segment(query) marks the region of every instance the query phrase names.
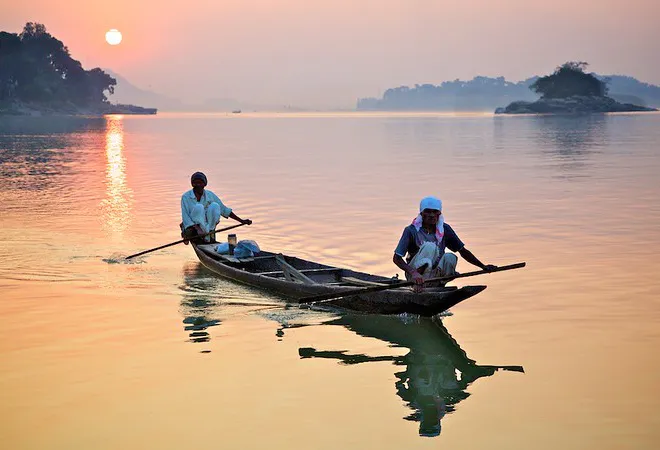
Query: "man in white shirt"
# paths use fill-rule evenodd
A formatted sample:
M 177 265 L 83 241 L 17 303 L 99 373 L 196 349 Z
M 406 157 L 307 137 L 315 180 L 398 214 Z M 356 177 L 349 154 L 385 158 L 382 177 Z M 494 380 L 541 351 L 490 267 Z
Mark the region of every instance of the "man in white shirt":
M 232 209 L 224 205 L 217 195 L 209 190 L 205 190 L 207 183 L 207 177 L 201 172 L 195 172 L 191 177 L 191 184 L 193 188 L 182 195 L 181 202 L 182 219 L 183 221 L 181 225 L 183 238 L 192 238 L 198 235 L 202 235 L 214 230 L 219 222 L 221 217 L 231 218 L 243 224 L 252 225 L 251 219 L 242 219 L 235 214 Z M 215 242 L 215 236 L 212 234 L 204 238 L 204 242 Z

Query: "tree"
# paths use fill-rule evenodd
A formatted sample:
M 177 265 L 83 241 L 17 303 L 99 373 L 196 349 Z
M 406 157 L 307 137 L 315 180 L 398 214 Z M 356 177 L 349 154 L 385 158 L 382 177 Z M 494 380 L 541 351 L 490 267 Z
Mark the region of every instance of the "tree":
M 89 96 L 88 100 L 93 103 L 106 102 L 107 99 L 104 93 L 107 90 L 110 94 L 114 94 L 114 87 L 117 83 L 115 78 L 112 77 L 99 68 L 94 68 L 86 72 L 87 84 Z
M 539 78 L 530 86 L 530 89 L 539 94 L 545 99 L 554 98 L 564 98 L 574 96 L 588 96 L 603 97 L 607 95 L 607 87 L 606 82 L 600 80 L 592 74 L 588 74 L 584 71 L 588 65 L 586 62 L 567 62 L 556 69 L 553 74 Z
M 86 71 L 79 62 L 71 57 L 68 48 L 59 40 L 49 34 L 43 24 L 28 22 L 20 34 L 0 33 L 0 102 L 12 102 L 16 101 L 68 105 L 72 104 L 83 107 L 96 106 L 107 102 L 105 91 L 113 93 L 116 80 L 98 68 Z
M 18 35 L 4 32 L 0 32 L 0 102 L 8 101 L 14 96 L 17 85 L 17 69 L 20 65 L 19 61 L 21 57 L 20 53 L 21 41 Z

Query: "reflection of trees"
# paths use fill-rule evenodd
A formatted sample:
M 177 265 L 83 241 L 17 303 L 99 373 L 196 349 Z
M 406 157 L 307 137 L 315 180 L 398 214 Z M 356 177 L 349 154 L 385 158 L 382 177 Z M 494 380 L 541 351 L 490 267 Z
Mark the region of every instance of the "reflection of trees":
M 76 159 L 75 151 L 85 143 L 79 136 L 83 133 L 91 133 L 103 132 L 105 128 L 105 120 L 101 118 L 63 117 L 3 117 L 0 121 L 0 190 L 42 190 L 50 186 L 53 176 L 63 175 Z
M 542 155 L 548 158 L 559 171 L 561 177 L 574 177 L 578 175 L 586 175 L 582 169 L 587 167 L 590 158 L 602 148 L 605 137 L 608 116 L 603 114 L 589 114 L 585 115 L 549 115 L 535 116 L 531 118 L 535 127 L 534 136 Z
M 206 330 L 210 327 L 219 325 L 222 321 L 210 317 L 220 304 L 214 298 L 218 282 L 218 278 L 204 269 L 202 265 L 198 263 L 189 263 L 184 266 L 183 271 L 183 285 L 179 286 L 183 292 L 180 309 L 181 314 L 184 316 L 183 322 L 185 331 L 189 332 L 190 342 L 206 342 L 210 341 L 210 335 Z
M 53 135 L 63 135 L 75 133 L 82 133 L 90 131 L 103 131 L 106 126 L 106 119 L 102 117 L 66 116 L 46 116 L 36 117 L 14 116 L 3 116 L 0 122 L 0 137 L 7 136 L 29 136 L 50 137 Z
M 544 158 L 540 161 L 544 166 L 548 165 L 557 170 L 560 177 L 570 177 L 587 175 L 583 169 L 587 168 L 591 158 L 598 154 L 604 148 L 607 141 L 607 127 L 611 117 L 606 114 L 536 115 L 512 117 L 494 116 L 494 143 L 496 149 L 507 153 L 514 152 L 516 148 L 525 148 L 534 155 L 540 154 Z
M 362 336 L 375 338 L 391 343 L 395 347 L 408 348 L 410 352 L 403 356 L 370 356 L 362 354 L 351 354 L 345 350 L 321 351 L 308 347 L 299 349 L 300 358 L 325 358 L 338 360 L 343 364 L 356 364 L 381 361 L 392 361 L 394 365 L 401 366 L 403 370 L 395 373 L 397 380 L 395 384 L 397 394 L 413 412 L 404 419 L 419 422 L 419 435 L 424 436 L 438 436 L 441 430 L 441 420 L 445 414 L 454 412 L 457 404 L 470 395 L 466 390 L 469 385 L 480 378 L 490 376 L 499 370 L 523 372 L 522 366 L 500 366 L 480 365 L 468 357 L 466 353 L 451 336 L 439 319 L 420 319 L 412 323 L 406 323 L 401 318 L 389 316 L 345 315 L 324 324 L 342 326 Z
M 604 114 L 589 114 L 585 115 L 544 115 L 532 117 L 536 130 L 535 136 L 545 153 L 565 159 L 576 159 L 597 151 L 598 147 L 604 142 L 608 116 Z

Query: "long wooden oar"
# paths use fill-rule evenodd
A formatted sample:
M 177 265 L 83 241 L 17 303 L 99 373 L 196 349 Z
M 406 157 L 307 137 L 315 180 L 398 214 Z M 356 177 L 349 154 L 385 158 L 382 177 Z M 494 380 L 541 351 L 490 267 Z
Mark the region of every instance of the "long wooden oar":
M 512 365 L 504 366 L 498 366 L 482 365 L 478 365 L 479 368 L 490 369 L 509 371 L 524 373 L 524 369 L 523 366 L 516 366 Z
M 212 231 L 201 235 L 197 235 L 192 237 L 167 244 L 154 248 L 137 253 L 126 257 L 125 259 L 129 259 L 148 253 L 155 251 L 188 241 L 207 236 L 214 233 L 218 233 L 222 232 L 245 225 L 244 223 L 240 223 L 235 225 Z
M 322 301 L 362 294 L 381 291 L 414 285 L 415 281 L 407 281 L 389 285 L 377 286 L 344 291 L 339 291 L 331 293 L 305 297 L 298 300 L 299 303 L 306 303 Z M 500 266 L 490 270 L 482 270 L 442 277 L 431 278 L 424 281 L 424 283 L 443 281 L 450 281 L 454 279 L 496 272 L 521 268 L 526 266 L 526 262 L 513 264 L 504 266 Z

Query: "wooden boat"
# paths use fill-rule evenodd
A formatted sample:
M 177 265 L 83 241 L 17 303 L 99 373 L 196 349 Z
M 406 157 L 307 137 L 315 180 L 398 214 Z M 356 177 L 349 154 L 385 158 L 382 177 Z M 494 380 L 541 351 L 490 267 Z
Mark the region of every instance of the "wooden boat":
M 289 302 L 296 303 L 302 298 L 315 295 L 353 291 L 357 288 L 396 284 L 401 280 L 321 264 L 295 257 L 263 251 L 255 257 L 238 259 L 232 256 L 219 254 L 214 250 L 215 244 L 193 244 L 192 245 L 200 261 L 204 266 L 222 277 L 247 285 L 257 287 L 284 296 Z M 322 302 L 324 305 L 371 313 L 390 314 L 411 313 L 426 316 L 433 316 L 446 310 L 484 290 L 487 286 L 477 285 L 476 286 L 427 288 L 423 293 L 415 293 L 408 287 L 395 288 L 345 297 Z

